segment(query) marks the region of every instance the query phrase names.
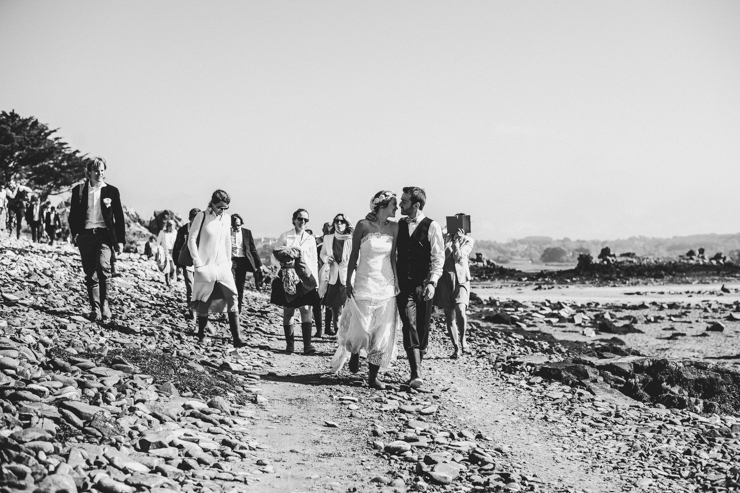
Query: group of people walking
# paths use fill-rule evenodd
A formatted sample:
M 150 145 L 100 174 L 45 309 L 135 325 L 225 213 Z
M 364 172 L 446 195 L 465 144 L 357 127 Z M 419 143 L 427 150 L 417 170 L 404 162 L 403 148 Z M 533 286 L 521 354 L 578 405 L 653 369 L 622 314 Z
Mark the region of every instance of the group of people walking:
M 46 237 L 49 243 L 53 245 L 58 236 L 62 231 L 62 225 L 61 218 L 55 207 L 48 202 L 41 203 L 39 197 L 32 189 L 13 180 L 5 187 L 0 187 L 0 231 L 6 231 L 10 235 L 14 234 L 11 229 L 15 229 L 16 238 L 19 239 L 24 218 L 31 232 L 33 242 L 40 243 Z
M 440 224 L 424 215 L 426 192 L 418 187 L 405 187 L 399 204 L 396 194 L 388 190 L 380 191 L 372 198 L 368 215 L 353 228 L 345 214 L 337 214 L 323 242 L 320 255 L 325 265 L 319 270 L 314 237 L 306 229 L 310 214 L 304 209 L 297 209 L 292 216 L 293 228 L 280 235 L 273 253 L 281 268 L 272 286 L 271 302 L 284 307 L 283 320 L 287 352 L 294 352 L 294 336 L 293 315 L 299 310 L 305 355 L 316 352 L 311 343 L 311 308 L 323 294 L 324 305 L 331 306 L 332 318 L 338 317 L 338 347 L 332 359 L 332 371 L 336 373 L 349 361 L 350 372 L 358 373 L 361 352 L 367 353 L 370 386 L 377 389 L 386 388 L 379 375 L 396 357 L 396 333 L 401 331 L 410 369 L 408 385 L 415 389 L 423 385 L 422 364 L 428 345 L 433 302 L 444 308 L 447 325 L 454 349 L 453 359 L 465 351 L 465 313 L 469 300 L 470 277 L 467 259 L 474 241 L 461 230 L 443 236 Z M 393 221 L 399 208 L 406 219 Z
M 400 198 L 391 190 L 382 190 L 372 197 L 368 214 L 353 227 L 345 213 L 337 214 L 327 229 L 319 251 L 315 238 L 307 228 L 310 217 L 307 209 L 297 209 L 292 216 L 292 227 L 279 236 L 272 254 L 280 269 L 271 286 L 271 302 L 283 307 L 283 328 L 288 354 L 295 351 L 294 315 L 299 314 L 304 355 L 316 354 L 311 335 L 313 309 L 319 302 L 330 309 L 332 325 L 337 331 L 337 349 L 331 361 L 332 372 L 339 372 L 347 362 L 351 373 L 359 372 L 361 354 L 366 353 L 369 372 L 369 385 L 377 390 L 386 388 L 380 375 L 397 356 L 396 335 L 400 330 L 409 365 L 408 386 L 418 388 L 424 384 L 422 366 L 428 346 L 433 303 L 444 309 L 447 328 L 454 347 L 453 359 L 465 352 L 466 309 L 469 301 L 470 275 L 467 260 L 474 242 L 463 230 L 444 233 L 439 223 L 425 216 L 426 192 L 418 187 L 405 187 Z M 261 262 L 250 231 L 244 228 L 242 218 L 237 214 L 228 215 L 231 199 L 226 191 L 216 190 L 204 210 L 191 209 L 188 222 L 176 232 L 170 229 L 160 233 L 160 244 L 169 251 L 174 264 L 184 269 L 189 318 L 197 318 L 198 340 L 204 342 L 210 314 L 226 313 L 234 347 L 244 347 L 239 319 L 243 303 L 244 282 L 247 272 L 253 272 L 257 283 L 261 282 Z M 87 166 L 87 181 L 73 188 L 70 215 L 70 229 L 81 256 L 91 310 L 90 319 L 108 321 L 112 316 L 108 300 L 108 285 L 113 251 L 122 251 L 125 223 L 118 189 L 104 182 L 107 163 L 98 157 Z M 398 209 L 405 218 L 394 220 Z

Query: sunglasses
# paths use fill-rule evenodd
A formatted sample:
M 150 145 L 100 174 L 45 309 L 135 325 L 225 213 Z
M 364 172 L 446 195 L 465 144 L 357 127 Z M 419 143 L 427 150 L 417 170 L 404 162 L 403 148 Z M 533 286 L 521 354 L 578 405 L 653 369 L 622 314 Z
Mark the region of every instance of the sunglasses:
M 346 220 L 340 219 L 338 219 L 334 222 L 337 224 L 346 224 Z
M 305 217 L 297 217 L 296 220 L 302 222 L 308 223 L 309 221 L 309 219 Z

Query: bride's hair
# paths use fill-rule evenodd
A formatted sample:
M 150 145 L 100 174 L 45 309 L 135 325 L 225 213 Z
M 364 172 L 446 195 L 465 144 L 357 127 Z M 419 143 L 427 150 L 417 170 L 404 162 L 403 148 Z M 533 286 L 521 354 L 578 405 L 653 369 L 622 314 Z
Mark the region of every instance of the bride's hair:
M 367 220 L 373 221 L 377 221 L 377 214 L 380 208 L 383 208 L 388 206 L 392 200 L 396 198 L 396 194 L 389 190 L 381 190 L 375 194 L 373 198 L 370 202 L 371 211 L 366 217 Z

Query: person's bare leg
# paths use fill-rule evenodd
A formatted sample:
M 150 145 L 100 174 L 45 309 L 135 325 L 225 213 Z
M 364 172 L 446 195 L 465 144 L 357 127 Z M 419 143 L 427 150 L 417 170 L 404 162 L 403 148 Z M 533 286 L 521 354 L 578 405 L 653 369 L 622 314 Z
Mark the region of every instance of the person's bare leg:
M 459 357 L 460 347 L 458 339 L 458 335 L 456 323 L 456 317 L 455 308 L 445 308 L 444 311 L 445 315 L 445 319 L 447 330 L 453 346 L 454 351 L 450 357 L 452 359 L 456 359 Z
M 467 351 L 466 335 L 467 323 L 466 305 L 462 303 L 458 303 L 455 307 L 455 313 L 458 333 L 459 335 L 459 344 L 461 352 L 464 353 Z

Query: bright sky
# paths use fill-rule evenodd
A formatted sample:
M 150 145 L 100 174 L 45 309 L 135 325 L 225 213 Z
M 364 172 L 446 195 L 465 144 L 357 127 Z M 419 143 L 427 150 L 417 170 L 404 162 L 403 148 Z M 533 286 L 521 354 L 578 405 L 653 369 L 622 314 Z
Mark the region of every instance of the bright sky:
M 171 208 L 185 215 L 192 206 L 205 207 L 213 190 L 221 187 L 232 195 L 232 212 L 239 212 L 256 236 L 275 236 L 291 227 L 290 216 L 297 207 L 309 209 L 313 230 L 342 211 L 355 221 L 364 216 L 375 191 L 416 185 L 427 189 L 427 214 L 444 224 L 444 217 L 461 211 L 472 215 L 474 238 L 503 240 L 531 235 L 591 239 L 739 232 L 737 188 L 740 183 L 740 1 L 716 1 L 402 1 L 48 1 L 0 0 L 0 109 L 34 117 L 56 129 L 73 148 L 108 159 L 107 181 L 121 189 L 123 202 L 148 218 L 154 209 Z

